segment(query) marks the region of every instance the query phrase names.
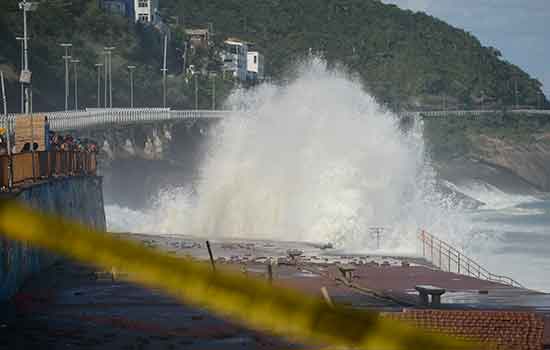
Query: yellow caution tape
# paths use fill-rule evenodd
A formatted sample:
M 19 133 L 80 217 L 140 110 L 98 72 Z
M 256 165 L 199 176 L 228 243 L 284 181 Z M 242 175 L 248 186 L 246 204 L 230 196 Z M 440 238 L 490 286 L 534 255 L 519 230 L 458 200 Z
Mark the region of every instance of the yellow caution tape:
M 12 239 L 26 242 L 108 270 L 112 268 L 128 272 L 131 280 L 150 287 L 158 287 L 186 303 L 204 308 L 217 315 L 229 318 L 251 328 L 282 336 L 292 340 L 310 344 L 322 344 L 334 346 L 348 346 L 358 349 L 387 350 L 469 349 L 474 345 L 437 334 L 425 332 L 397 322 L 379 318 L 377 313 L 349 309 L 338 306 L 330 307 L 320 298 L 312 298 L 293 290 L 271 286 L 266 281 L 253 279 L 231 271 L 218 270 L 214 272 L 208 264 L 175 257 L 142 246 L 137 243 L 116 238 L 109 234 L 96 231 L 66 220 L 34 212 L 16 203 L 4 201 L 0 203 L 0 232 Z

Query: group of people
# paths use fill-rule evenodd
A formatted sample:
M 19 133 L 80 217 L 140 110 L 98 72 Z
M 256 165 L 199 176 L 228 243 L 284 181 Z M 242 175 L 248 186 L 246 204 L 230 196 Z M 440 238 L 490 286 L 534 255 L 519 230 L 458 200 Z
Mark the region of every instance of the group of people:
M 46 128 L 46 132 L 45 147 L 47 151 L 77 151 L 98 152 L 98 144 L 92 140 L 86 138 L 78 139 L 69 134 L 67 135 L 62 135 Z M 0 155 L 8 154 L 7 140 L 8 134 L 5 128 L 0 127 Z M 31 150 L 31 143 L 25 143 L 19 150 L 12 142 L 13 148 L 12 153 L 20 153 L 30 152 L 34 149 L 36 152 L 39 148 L 39 144 L 35 141 Z
M 48 141 L 48 150 L 57 151 L 80 151 L 97 152 L 98 150 L 97 144 L 93 141 L 85 138 L 83 139 L 74 138 L 72 135 L 61 135 L 54 132 L 50 131 Z

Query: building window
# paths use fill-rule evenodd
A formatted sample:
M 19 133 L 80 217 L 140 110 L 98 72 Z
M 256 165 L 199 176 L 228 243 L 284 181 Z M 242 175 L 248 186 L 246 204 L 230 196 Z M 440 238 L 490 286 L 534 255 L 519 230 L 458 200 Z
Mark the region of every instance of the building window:
M 257 56 L 254 56 L 254 64 L 257 64 Z
M 146 14 L 139 14 L 138 16 L 138 20 L 142 22 L 149 22 L 149 16 Z
M 143 8 L 144 8 L 148 7 L 149 3 L 149 1 L 147 0 L 139 0 L 138 3 L 138 7 Z

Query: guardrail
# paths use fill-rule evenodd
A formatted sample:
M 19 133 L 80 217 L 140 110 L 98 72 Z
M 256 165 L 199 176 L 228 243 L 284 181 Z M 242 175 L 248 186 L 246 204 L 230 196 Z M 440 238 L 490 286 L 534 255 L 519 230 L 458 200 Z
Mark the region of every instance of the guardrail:
M 451 110 L 429 111 L 405 111 L 398 114 L 404 117 L 423 118 L 446 117 L 472 117 L 486 115 L 503 113 L 522 114 L 530 114 L 538 116 L 550 116 L 550 110 L 519 109 L 511 109 L 509 110 Z
M 105 125 L 126 125 L 174 120 L 220 119 L 231 116 L 234 112 L 226 110 L 172 110 L 168 108 L 115 108 L 111 109 L 88 109 L 81 111 L 46 112 L 37 114 L 46 115 L 50 123 L 50 130 L 57 131 L 75 130 L 95 127 Z M 446 117 L 457 117 L 478 116 L 490 114 L 502 113 L 502 110 L 470 110 L 460 111 L 450 110 L 448 111 L 422 111 L 414 112 L 406 111 L 398 114 L 403 117 L 423 118 Z M 526 113 L 536 116 L 550 116 L 550 110 L 539 110 L 520 109 L 516 110 L 507 110 L 506 113 Z M 9 123 L 9 130 L 13 130 L 16 114 L 10 114 L 6 117 L 0 117 L 0 126 L 6 128 Z
M 60 176 L 71 176 L 96 175 L 97 165 L 96 154 L 91 152 L 81 151 L 43 151 L 41 152 L 31 152 L 12 154 L 10 168 L 10 157 L 7 155 L 0 156 L 0 186 L 4 188 L 10 188 L 10 175 L 12 179 L 12 185 L 16 187 L 27 182 L 32 182 Z
M 230 111 L 210 110 L 189 110 L 173 111 L 169 109 L 162 108 L 128 109 L 89 109 L 82 111 L 54 112 L 36 113 L 34 114 L 47 115 L 51 131 L 61 131 L 82 129 L 94 127 L 101 125 L 124 125 L 174 120 L 220 119 L 229 115 Z M 6 117 L 0 118 L 0 126 L 7 128 L 8 123 L 10 127 L 9 130 L 14 130 L 13 126 L 16 114 L 10 114 Z
M 485 280 L 520 288 L 524 288 L 521 284 L 512 278 L 491 273 L 469 257 L 465 256 L 461 251 L 453 247 L 449 244 L 422 230 L 419 235 L 419 239 L 422 245 L 422 256 L 440 269 L 445 271 L 452 272 Z

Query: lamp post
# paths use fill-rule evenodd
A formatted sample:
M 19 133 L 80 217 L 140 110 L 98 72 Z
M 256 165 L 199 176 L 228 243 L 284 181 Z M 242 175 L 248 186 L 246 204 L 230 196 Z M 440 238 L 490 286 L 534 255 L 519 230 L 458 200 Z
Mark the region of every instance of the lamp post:
M 519 105 L 518 88 L 518 84 L 517 77 L 514 81 L 514 85 L 515 101 L 515 108 L 518 109 L 519 109 Z
M 97 107 L 98 109 L 101 108 L 101 67 L 105 66 L 101 63 L 97 63 L 99 64 L 95 64 L 95 66 L 97 69 Z
M 19 9 L 23 11 L 23 25 L 24 29 L 23 44 L 24 48 L 23 50 L 24 54 L 23 67 L 20 77 L 20 83 L 24 84 L 24 113 L 29 115 L 30 109 L 30 98 L 31 72 L 29 69 L 28 50 L 28 41 L 27 16 L 27 12 L 34 11 L 37 7 L 37 3 L 29 2 L 25 0 L 19 2 Z
M 78 111 L 78 71 L 77 66 L 79 62 L 80 64 L 80 60 L 76 59 L 70 61 L 73 63 L 74 71 L 74 76 L 75 102 L 74 107 L 75 111 Z
M 3 71 L 0 71 L 1 89 L 2 94 L 3 106 L 4 117 L 6 121 L 6 129 L 5 131 L 6 135 L 6 139 L 8 158 L 8 188 L 11 190 L 13 183 L 13 169 L 12 165 L 11 132 L 10 120 L 8 119 L 7 108 L 7 102 Z
M 69 110 L 68 109 L 69 87 L 69 63 L 72 58 L 73 57 L 69 54 L 69 50 L 72 46 L 73 45 L 70 43 L 60 43 L 62 44 L 58 44 L 65 49 L 65 53 L 63 57 L 62 57 L 65 63 L 65 111 Z
M 24 37 L 18 37 L 20 36 L 16 37 L 16 40 L 21 41 L 21 58 L 20 69 L 23 70 L 24 64 L 24 45 L 23 43 Z M 20 87 L 21 91 L 20 93 L 21 99 L 21 113 L 24 113 L 24 84 L 22 83 L 20 83 Z
M 216 110 L 216 82 L 217 74 L 215 73 L 211 73 L 210 76 L 212 80 L 212 110 Z
M 199 108 L 199 96 L 198 77 L 197 78 L 198 74 L 196 72 L 194 75 L 195 99 L 195 110 L 198 110 Z
M 131 65 L 129 65 L 128 68 L 129 72 L 130 84 L 130 108 L 134 108 L 134 89 L 133 72 L 136 67 L 137 66 Z
M 109 108 L 112 108 L 112 51 L 116 49 L 116 47 L 105 47 L 104 49 L 106 53 L 106 73 L 108 77 L 109 93 Z M 105 102 L 105 105 L 107 105 L 107 102 Z
M 166 108 L 167 102 L 167 50 L 168 38 L 166 34 L 164 37 L 163 59 L 163 67 L 161 70 L 163 74 L 163 107 Z
M 108 88 L 108 55 L 107 51 L 102 52 L 104 53 L 104 108 L 107 108 L 108 104 L 107 100 Z

